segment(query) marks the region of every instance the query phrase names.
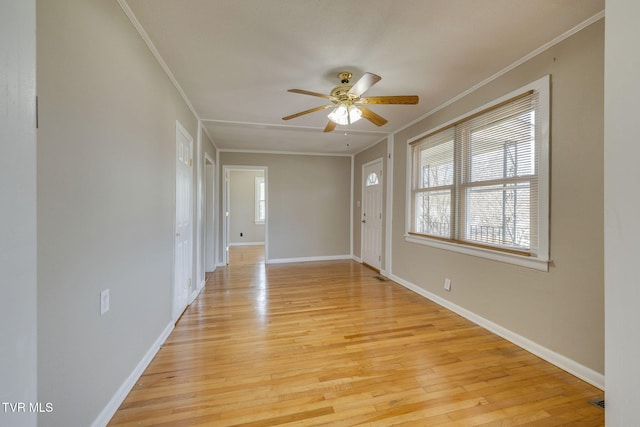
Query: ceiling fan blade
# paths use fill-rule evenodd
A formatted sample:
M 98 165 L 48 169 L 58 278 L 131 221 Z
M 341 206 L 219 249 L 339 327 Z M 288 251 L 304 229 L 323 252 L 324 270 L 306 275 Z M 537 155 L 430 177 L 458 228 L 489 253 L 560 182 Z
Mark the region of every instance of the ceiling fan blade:
M 382 126 L 388 122 L 386 119 L 375 113 L 369 109 L 360 105 L 356 108 L 359 108 L 362 112 L 362 116 L 373 123 L 378 126 Z
M 288 92 L 296 93 L 301 94 L 319 97 L 332 100 L 335 98 L 332 96 L 315 92 L 303 90 L 301 89 L 289 89 Z
M 327 105 L 321 106 L 293 114 L 282 118 L 284 120 L 288 120 L 299 117 L 303 115 L 330 108 L 335 106 L 333 104 L 329 104 Z
M 348 93 L 359 97 L 361 95 L 380 80 L 381 80 L 381 77 L 377 75 L 372 73 L 366 72 L 351 88 Z
M 418 104 L 419 100 L 419 97 L 415 95 L 410 96 L 382 96 L 361 98 L 357 103 L 364 104 Z
M 324 130 L 324 132 L 333 132 L 336 127 L 336 123 L 330 120 L 329 120 Z

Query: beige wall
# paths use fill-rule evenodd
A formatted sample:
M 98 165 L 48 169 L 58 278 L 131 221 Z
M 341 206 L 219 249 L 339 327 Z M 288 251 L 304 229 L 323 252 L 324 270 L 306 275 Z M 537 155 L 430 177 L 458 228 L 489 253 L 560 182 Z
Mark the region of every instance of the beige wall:
M 604 370 L 603 237 L 603 86 L 604 22 L 601 20 L 438 112 L 395 135 L 393 196 L 393 274 L 430 292 L 601 374 Z M 552 261 L 548 273 L 406 242 L 403 237 L 405 230 L 407 140 L 485 104 L 547 74 L 551 75 L 552 84 L 551 129 L 551 148 L 550 253 Z M 452 290 L 449 294 L 442 289 L 445 278 L 451 278 Z
M 40 426 L 90 426 L 171 321 L 175 200 L 175 122 L 179 120 L 197 141 L 197 122 L 116 1 L 84 0 L 37 1 L 37 81 L 39 101 L 38 158 L 38 400 L 53 403 L 54 412 L 40 415 Z M 110 289 L 111 309 L 105 316 L 99 316 L 99 297 L 101 290 Z
M 36 266 L 36 136 L 35 121 L 36 65 L 35 0 L 4 0 L 0 5 L 0 82 L 0 161 L 0 380 L 0 402 L 37 402 L 37 299 Z M 32 427 L 37 425 L 37 414 L 6 410 L 3 404 L 0 408 L 0 424 L 15 427 Z
M 247 153 L 221 152 L 220 157 L 221 170 L 223 166 L 264 166 L 268 167 L 267 178 L 267 201 L 266 248 L 269 260 L 296 258 L 350 256 L 350 194 L 351 158 L 342 156 L 329 156 Z

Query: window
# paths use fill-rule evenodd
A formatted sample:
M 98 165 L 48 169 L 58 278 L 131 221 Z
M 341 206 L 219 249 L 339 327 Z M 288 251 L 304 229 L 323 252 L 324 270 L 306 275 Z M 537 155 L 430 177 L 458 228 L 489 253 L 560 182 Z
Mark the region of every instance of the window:
M 264 224 L 266 215 L 265 181 L 264 177 L 255 177 L 255 224 Z
M 547 270 L 548 247 L 548 76 L 506 97 L 411 141 L 409 146 L 411 163 L 408 229 L 408 240 L 543 269 Z
M 379 183 L 378 177 L 376 173 L 374 172 L 373 172 L 369 174 L 366 180 L 366 184 L 367 188 L 369 186 L 378 185 Z

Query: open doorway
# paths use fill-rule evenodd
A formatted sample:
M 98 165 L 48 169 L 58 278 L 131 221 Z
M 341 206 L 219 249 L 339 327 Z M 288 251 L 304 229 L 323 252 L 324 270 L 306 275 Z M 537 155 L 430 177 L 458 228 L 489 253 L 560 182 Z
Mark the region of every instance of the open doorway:
M 223 172 L 225 179 L 224 194 L 223 198 L 224 204 L 225 219 L 223 229 L 225 251 L 223 255 L 225 265 L 234 259 L 228 255 L 230 248 L 237 246 L 262 246 L 264 250 L 264 257 L 267 258 L 268 249 L 267 238 L 268 221 L 267 184 L 267 167 L 253 166 L 223 166 Z
M 203 256 L 205 273 L 215 271 L 216 265 L 215 222 L 215 161 L 210 157 L 208 153 L 205 153 L 204 157 L 204 222 L 204 252 Z

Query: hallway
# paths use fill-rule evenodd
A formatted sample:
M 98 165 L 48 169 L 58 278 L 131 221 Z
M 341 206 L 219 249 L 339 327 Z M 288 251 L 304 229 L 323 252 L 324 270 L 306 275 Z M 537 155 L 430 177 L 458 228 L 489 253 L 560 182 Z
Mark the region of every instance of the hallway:
M 352 261 L 340 261 L 264 265 L 263 247 L 231 247 L 230 264 L 207 275 L 207 286 L 188 310 L 111 421 L 110 426 L 139 425 L 204 425 L 221 426 L 330 425 L 341 426 L 361 424 L 380 426 L 399 425 L 435 426 L 516 425 L 550 425 L 604 426 L 604 412 L 587 401 L 601 395 L 601 391 L 495 335 Z

